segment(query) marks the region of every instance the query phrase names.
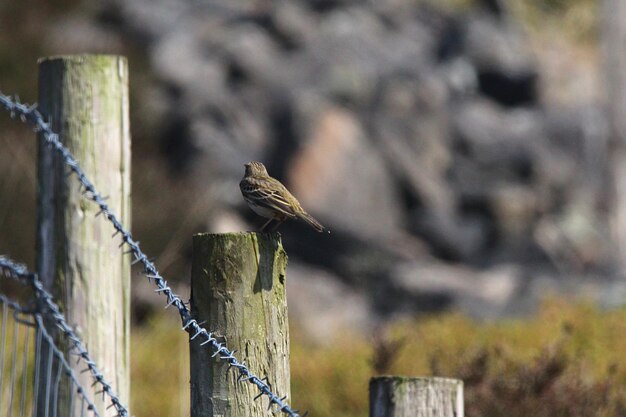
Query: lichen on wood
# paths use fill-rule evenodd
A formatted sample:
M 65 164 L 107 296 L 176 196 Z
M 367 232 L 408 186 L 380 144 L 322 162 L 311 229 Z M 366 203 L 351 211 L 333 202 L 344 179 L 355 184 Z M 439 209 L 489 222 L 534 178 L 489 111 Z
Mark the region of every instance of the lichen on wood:
M 274 390 L 282 395 L 289 395 L 289 339 L 287 313 L 285 272 L 287 263 L 287 258 L 278 234 L 247 233 L 199 234 L 193 237 L 192 286 L 191 307 L 192 313 L 198 321 L 206 321 L 204 326 L 226 343 L 229 349 L 237 351 L 237 357 L 249 366 L 252 372 L 261 377 L 267 376 Z M 206 347 L 190 342 L 191 368 L 191 417 L 231 416 L 263 416 L 267 414 L 268 399 L 264 397 L 256 401 L 252 400 L 258 393 L 253 385 L 236 382 L 237 372 L 227 370 L 227 364 L 212 357 Z
M 118 247 L 120 239 L 113 239 L 111 224 L 96 216 L 99 207 L 84 199 L 75 179 L 67 175 L 68 169 L 58 154 L 40 139 L 38 161 L 38 202 L 37 271 L 46 286 L 55 295 L 69 322 L 79 335 L 121 399 L 129 402 L 130 294 L 130 258 Z M 61 141 L 74 155 L 89 178 L 108 199 L 107 203 L 127 228 L 130 228 L 130 142 L 127 62 L 124 57 L 104 55 L 73 55 L 40 59 L 39 86 L 39 109 L 50 122 L 53 130 L 58 133 Z M 101 396 L 91 394 L 101 416 L 115 415 L 115 409 L 104 410 L 107 405 Z M 91 377 L 76 365 L 82 384 L 87 387 L 92 385 Z M 63 407 L 70 407 L 61 400 L 58 415 L 72 415 Z M 80 414 L 79 407 L 75 406 L 74 413 Z M 38 411 L 44 413 L 44 407 L 38 407 Z M 69 385 L 60 390 L 69 390 Z
M 421 378 L 394 376 L 373 377 L 370 382 L 370 417 L 463 417 L 463 381 L 455 379 L 434 377 Z

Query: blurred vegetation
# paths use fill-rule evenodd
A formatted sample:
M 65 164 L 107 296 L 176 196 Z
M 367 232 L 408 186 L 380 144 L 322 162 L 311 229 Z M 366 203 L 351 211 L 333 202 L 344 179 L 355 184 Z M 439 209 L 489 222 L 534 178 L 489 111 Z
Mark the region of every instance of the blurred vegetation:
M 332 343 L 316 343 L 300 333 L 296 322 L 291 325 L 291 352 L 292 404 L 298 408 L 309 410 L 314 417 L 364 417 L 368 415 L 368 383 L 372 375 L 440 376 L 460 378 L 464 381 L 466 414 L 470 417 L 559 417 L 614 417 L 626 414 L 626 364 L 622 354 L 626 349 L 626 310 L 601 311 L 585 303 L 572 304 L 562 300 L 554 299 L 546 302 L 532 319 L 478 323 L 454 313 L 398 322 L 369 335 L 347 334 Z M 158 314 L 141 326 L 133 328 L 131 343 L 131 409 L 134 416 L 176 417 L 189 415 L 189 383 L 188 340 L 175 314 Z M 3 360 L 7 370 L 12 359 L 12 350 L 7 348 Z M 21 328 L 18 347 L 20 353 L 24 334 Z M 12 326 L 9 326 L 8 341 L 12 347 Z
M 531 34 L 540 37 L 558 34 L 559 38 L 580 46 L 580 42 L 585 46 L 595 45 L 598 38 L 600 9 L 600 2 L 593 0 L 527 0 L 523 1 L 512 1 L 508 2 L 513 14 Z
M 180 330 L 180 321 L 174 314 L 159 314 L 140 327 L 136 326 L 131 331 L 131 414 L 137 416 L 179 417 L 189 415 L 189 357 L 188 338 L 186 333 Z
M 546 302 L 532 319 L 478 323 L 455 313 L 433 316 L 417 320 L 398 322 L 377 332 L 377 337 L 346 334 L 342 339 L 331 344 L 314 343 L 299 332 L 297 324 L 292 323 L 291 371 L 293 404 L 298 408 L 309 410 L 314 417 L 364 417 L 368 415 L 368 384 L 371 376 L 379 374 L 418 376 L 436 375 L 464 379 L 466 412 L 469 417 L 620 416 L 626 412 L 626 364 L 622 353 L 626 351 L 626 309 L 614 311 L 601 311 L 587 304 L 572 304 L 555 299 Z M 188 416 L 188 380 L 186 335 L 178 330 L 179 323 L 160 315 L 143 328 L 134 330 L 132 340 L 132 410 L 134 415 Z
M 576 44 L 582 41 L 588 45 L 596 41 L 599 24 L 599 12 L 600 2 L 593 0 L 516 0 L 512 1 L 492 0 L 420 0 L 437 7 L 444 7 L 452 11 L 464 10 L 466 11 L 486 3 L 501 3 L 506 5 L 513 16 L 529 33 L 540 37 L 556 33 L 564 40 Z

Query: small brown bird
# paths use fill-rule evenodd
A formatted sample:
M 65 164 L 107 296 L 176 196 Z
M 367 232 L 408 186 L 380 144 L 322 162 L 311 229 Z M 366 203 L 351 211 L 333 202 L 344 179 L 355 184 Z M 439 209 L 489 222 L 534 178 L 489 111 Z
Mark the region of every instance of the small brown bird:
M 245 165 L 245 174 L 239 185 L 244 199 L 252 210 L 257 214 L 261 216 L 270 219 L 262 226 L 262 231 L 267 231 L 268 226 L 274 221 L 278 223 L 270 230 L 274 230 L 286 220 L 290 218 L 297 218 L 303 220 L 314 228 L 318 232 L 328 231 L 325 227 L 303 209 L 298 201 L 286 188 L 282 183 L 269 175 L 264 165 L 259 162 L 250 162 Z

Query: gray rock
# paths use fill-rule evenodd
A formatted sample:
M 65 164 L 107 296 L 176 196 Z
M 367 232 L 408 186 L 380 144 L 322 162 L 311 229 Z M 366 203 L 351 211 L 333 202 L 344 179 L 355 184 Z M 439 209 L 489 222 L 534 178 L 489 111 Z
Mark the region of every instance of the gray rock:
M 311 213 L 319 215 L 332 224 L 337 224 L 359 235 L 372 238 L 393 234 L 400 226 L 399 222 L 400 216 L 397 192 L 390 176 L 384 168 L 380 156 L 368 141 L 358 119 L 348 111 L 335 107 L 331 107 L 320 113 L 319 119 L 310 132 L 301 150 L 294 155 L 286 177 L 294 194 Z
M 477 271 L 462 266 L 428 263 L 410 263 L 400 265 L 393 275 L 393 283 L 408 293 L 423 297 L 429 295 L 434 297 L 444 294 L 452 298 L 452 302 L 455 307 L 473 316 L 480 317 L 496 317 L 503 314 L 515 299 L 522 284 L 522 274 L 518 266 L 512 265 L 504 265 L 483 271 Z
M 313 342 L 323 345 L 331 343 L 348 329 L 357 333 L 365 332 L 374 328 L 377 320 L 365 296 L 356 292 L 349 286 L 342 283 L 336 276 L 317 268 L 309 267 L 293 262 L 288 267 L 287 292 L 291 325 L 301 327 L 303 331 Z
M 507 106 L 516 106 L 534 104 L 538 101 L 538 73 L 525 41 L 519 29 L 511 20 L 491 14 L 482 13 L 465 20 L 465 48 L 467 56 L 477 69 L 479 88 L 482 93 L 500 103 Z
M 530 281 L 536 276 L 585 275 L 611 275 L 612 259 L 608 228 L 597 208 L 606 204 L 607 126 L 600 106 L 589 102 L 565 109 L 543 102 L 538 92 L 539 68 L 527 48 L 525 36 L 499 1 L 482 2 L 487 8 L 463 13 L 445 12 L 407 0 L 356 1 L 342 0 L 255 2 L 244 1 L 108 0 L 102 6 L 119 26 L 119 32 L 143 47 L 151 64 L 151 84 L 136 89 L 148 127 L 141 137 L 159 140 L 173 172 L 186 183 L 185 193 L 201 195 L 222 208 L 209 218 L 197 216 L 197 224 L 210 224 L 216 230 L 251 228 L 262 222 L 245 207 L 237 188 L 246 161 L 264 160 L 271 174 L 285 182 L 308 210 L 334 231 L 330 236 L 317 234 L 295 221 L 280 227 L 288 253 L 302 262 L 294 275 L 319 275 L 321 284 L 305 281 L 295 293 L 310 291 L 335 301 L 325 306 L 350 326 L 360 327 L 354 316 L 385 317 L 454 307 L 482 317 L 523 311 L 539 297 Z M 348 313 L 336 309 L 341 297 L 352 299 L 358 308 Z M 222 214 L 235 207 L 246 220 Z M 316 304 L 302 301 L 302 309 L 316 312 Z M 306 326 L 319 333 L 319 323 Z

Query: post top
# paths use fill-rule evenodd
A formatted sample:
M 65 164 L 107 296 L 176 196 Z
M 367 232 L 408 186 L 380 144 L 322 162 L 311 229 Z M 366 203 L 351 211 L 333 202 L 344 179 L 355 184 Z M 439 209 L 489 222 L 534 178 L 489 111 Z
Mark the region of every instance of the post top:
M 247 244 L 268 244 L 282 249 L 282 241 L 280 233 L 276 232 L 253 232 L 243 231 L 241 232 L 217 233 L 198 233 L 193 235 L 192 240 L 194 245 L 229 245 L 233 244 L 237 245 L 246 243 Z
M 124 56 L 120 55 L 108 54 L 87 54 L 79 54 L 57 55 L 39 58 L 37 62 L 40 65 L 49 62 L 54 62 L 59 61 L 80 63 L 89 60 L 117 60 L 121 59 L 125 61 L 128 59 Z
M 193 235 L 193 238 L 211 237 L 218 238 L 226 238 L 249 237 L 280 237 L 280 232 L 262 232 L 244 231 L 241 232 L 214 233 L 204 232 L 198 233 Z
M 441 384 L 463 384 L 463 381 L 459 379 L 442 377 L 418 377 L 387 375 L 379 376 L 370 378 L 370 384 L 376 383 L 380 383 L 389 382 L 397 384 L 413 383 L 430 384 L 434 383 Z

